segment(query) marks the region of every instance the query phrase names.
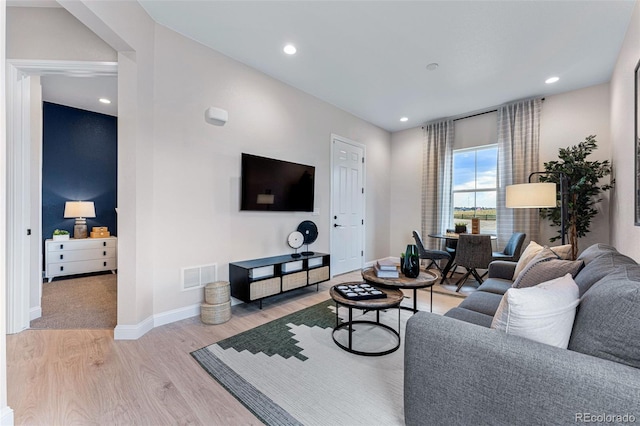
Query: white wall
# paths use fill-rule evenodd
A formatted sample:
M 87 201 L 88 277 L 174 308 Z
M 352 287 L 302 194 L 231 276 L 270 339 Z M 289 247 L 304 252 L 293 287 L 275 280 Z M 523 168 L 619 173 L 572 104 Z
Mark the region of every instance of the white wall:
M 391 143 L 391 166 L 390 181 L 391 189 L 390 194 L 391 208 L 390 231 L 390 251 L 386 256 L 397 256 L 406 251 L 406 244 L 413 244 L 412 231 L 416 230 L 420 231 L 422 226 L 421 213 L 421 203 L 423 156 L 423 130 L 420 126 L 402 131 L 393 133 Z
M 4 129 L 0 133 L 0 170 L 4 171 L 0 175 L 0 229 L 5 230 L 7 225 L 6 216 L 7 197 L 6 190 L 6 175 L 5 170 L 7 170 L 6 141 L 6 106 L 4 101 L 6 97 L 5 83 L 6 57 L 5 53 L 6 39 L 6 3 L 1 1 L 0 6 L 0 99 L 4 100 L 0 104 L 0 129 Z M 13 425 L 13 412 L 8 405 L 7 397 L 6 350 L 6 320 L 7 316 L 6 293 L 6 232 L 0 232 L 0 277 L 0 338 L 2 342 L 0 346 L 0 425 Z
M 141 91 L 140 85 L 150 81 L 153 87 L 144 89 L 144 99 L 133 99 L 127 112 L 119 110 L 119 127 L 139 125 L 137 135 L 119 135 L 119 146 L 130 151 L 119 158 L 119 232 L 119 327 L 148 322 L 147 314 L 157 315 L 197 304 L 202 298 L 202 291 L 180 292 L 180 268 L 217 262 L 221 279 L 227 278 L 229 261 L 287 253 L 286 236 L 301 220 L 310 219 L 317 222 L 320 232 L 319 240 L 310 248 L 327 252 L 329 229 L 330 136 L 334 133 L 367 145 L 367 173 L 366 258 L 373 259 L 387 255 L 389 239 L 389 195 L 388 170 L 390 137 L 389 133 L 158 25 L 132 25 L 128 20 L 142 20 L 139 4 L 126 2 L 84 3 L 81 10 L 76 2 L 62 1 L 63 5 L 99 35 L 106 29 L 93 26 L 98 21 L 130 46 L 133 52 L 119 55 L 119 99 L 121 107 L 127 92 Z M 316 206 L 321 214 L 239 212 L 240 155 L 247 152 L 316 165 Z M 136 244 L 131 265 L 135 270 L 129 296 L 138 302 L 120 300 L 123 253 L 131 244 Z M 229 110 L 229 121 L 223 128 L 204 123 L 203 113 L 209 105 Z M 123 220 L 132 220 L 131 228 L 123 232 Z M 123 73 L 123 61 L 129 61 L 130 73 Z M 149 113 L 148 121 L 140 121 L 141 113 Z M 129 313 L 120 314 L 121 307 Z
M 180 292 L 180 268 L 215 263 L 219 265 L 219 278 L 228 279 L 228 262 L 291 252 L 286 243 L 286 237 L 302 220 L 313 220 L 319 227 L 319 237 L 310 249 L 323 252 L 329 252 L 331 134 L 335 133 L 366 145 L 367 167 L 367 259 L 387 255 L 389 210 L 388 181 L 389 134 L 332 106 L 269 77 L 159 25 L 155 28 L 154 143 L 154 229 L 163 229 L 163 238 L 155 244 L 153 259 L 154 312 L 163 312 L 201 301 L 202 291 Z M 318 217 L 309 213 L 239 212 L 240 157 L 242 152 L 313 165 L 316 169 L 315 208 L 320 211 Z M 224 127 L 211 126 L 202 119 L 207 106 L 221 107 L 229 112 L 229 120 Z
M 620 251 L 640 262 L 640 227 L 634 226 L 634 137 L 634 70 L 640 58 L 640 2 L 637 0 L 625 39 L 619 54 L 610 85 L 611 93 L 611 146 L 615 171 L 616 185 L 611 202 L 612 206 L 611 225 L 611 241 Z
M 117 61 L 116 51 L 107 44 L 63 8 L 17 7 L 8 7 L 7 12 L 7 38 L 6 57 L 10 59 L 41 59 L 97 61 Z
M 541 171 L 543 163 L 557 158 L 558 148 L 572 145 L 581 141 L 590 134 L 598 134 L 599 147 L 592 159 L 602 160 L 611 158 L 609 131 L 609 107 L 608 84 L 604 84 L 553 96 L 547 97 L 543 104 L 541 119 L 540 158 Z M 391 254 L 395 255 L 412 241 L 411 230 L 420 229 L 422 154 L 423 135 L 421 127 L 417 127 L 392 134 L 391 153 L 391 201 L 392 205 L 391 224 Z M 490 125 L 492 120 L 497 120 L 497 114 L 489 113 L 481 116 L 455 121 L 455 149 L 496 142 L 489 139 L 496 136 L 495 126 Z M 605 199 L 600 208 L 603 212 L 594 220 L 591 233 L 578 243 L 583 249 L 593 242 L 609 242 L 608 221 L 608 203 Z M 548 222 L 541 222 L 542 242 L 547 242 L 553 234 Z
M 582 141 L 589 135 L 597 135 L 598 148 L 587 160 L 592 161 L 612 160 L 611 148 L 609 110 L 610 104 L 609 83 L 552 96 L 547 96 L 542 107 L 540 133 L 540 170 L 544 170 L 542 163 L 558 159 L 558 149 L 574 145 Z M 578 241 L 579 246 L 578 252 L 597 242 L 610 243 L 609 223 L 610 219 L 609 202 L 610 192 L 605 192 L 602 197 L 603 201 L 595 206 L 600 213 L 593 219 L 589 233 Z M 549 243 L 549 239 L 556 235 L 558 228 L 550 226 L 550 222 L 545 220 L 540 223 L 540 243 Z M 602 183 L 609 183 L 608 178 Z M 552 243 L 557 246 L 559 241 Z
M 468 118 L 455 121 L 454 144 L 454 149 L 462 149 L 476 147 L 484 145 L 497 143 L 497 112 L 488 112 L 483 114 Z

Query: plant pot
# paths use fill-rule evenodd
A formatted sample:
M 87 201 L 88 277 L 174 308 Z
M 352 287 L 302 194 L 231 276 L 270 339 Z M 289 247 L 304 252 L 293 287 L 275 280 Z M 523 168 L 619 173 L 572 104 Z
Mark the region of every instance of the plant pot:
M 53 235 L 53 241 L 65 241 L 69 240 L 70 236 L 71 235 L 67 234 L 65 235 Z
M 455 225 L 455 233 L 459 233 L 458 234 L 462 233 L 466 233 L 467 231 L 467 226 L 465 225 Z

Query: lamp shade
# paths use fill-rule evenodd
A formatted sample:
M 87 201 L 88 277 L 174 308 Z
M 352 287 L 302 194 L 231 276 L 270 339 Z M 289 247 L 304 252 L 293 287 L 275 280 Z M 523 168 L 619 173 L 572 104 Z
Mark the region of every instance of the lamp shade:
M 543 183 L 531 183 L 511 185 L 506 187 L 506 208 L 544 208 L 557 207 L 557 197 L 556 184 L 545 182 Z
M 65 203 L 64 218 L 96 218 L 94 202 L 86 201 L 68 201 Z

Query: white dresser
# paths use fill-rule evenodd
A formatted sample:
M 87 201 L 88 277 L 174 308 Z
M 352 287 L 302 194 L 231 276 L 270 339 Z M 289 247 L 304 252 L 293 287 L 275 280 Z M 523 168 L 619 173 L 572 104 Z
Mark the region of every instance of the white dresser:
M 50 283 L 54 277 L 110 270 L 113 274 L 117 268 L 117 237 L 103 238 L 72 239 L 65 241 L 54 241 L 50 239 L 45 241 L 45 277 Z

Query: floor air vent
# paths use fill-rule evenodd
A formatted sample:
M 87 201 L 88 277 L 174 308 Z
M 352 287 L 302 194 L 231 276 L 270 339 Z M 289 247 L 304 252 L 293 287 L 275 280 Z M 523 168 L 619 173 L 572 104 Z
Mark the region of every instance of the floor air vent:
M 204 265 L 194 267 L 182 268 L 181 281 L 183 290 L 189 290 L 203 287 L 207 284 L 211 282 L 217 281 L 217 264 L 212 264 L 208 265 Z

